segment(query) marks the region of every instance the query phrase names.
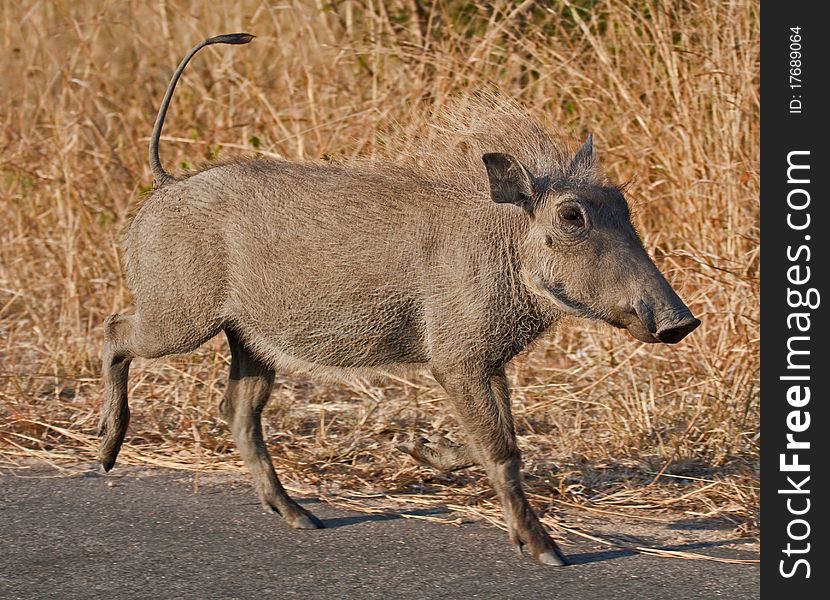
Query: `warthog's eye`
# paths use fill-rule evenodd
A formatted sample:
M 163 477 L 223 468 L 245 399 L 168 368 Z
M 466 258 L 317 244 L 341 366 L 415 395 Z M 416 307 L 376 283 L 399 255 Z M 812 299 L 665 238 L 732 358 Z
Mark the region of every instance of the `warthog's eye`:
M 571 228 L 578 228 L 584 226 L 584 217 L 581 210 L 577 206 L 571 205 L 566 205 L 559 208 L 558 215 L 563 224 Z

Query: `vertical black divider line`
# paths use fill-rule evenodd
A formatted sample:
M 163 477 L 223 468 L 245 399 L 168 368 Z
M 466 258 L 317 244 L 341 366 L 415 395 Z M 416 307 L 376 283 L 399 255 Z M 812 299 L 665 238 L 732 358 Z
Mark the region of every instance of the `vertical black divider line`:
M 766 1 L 761 6 L 761 395 L 761 459 L 761 598 L 795 600 L 826 597 L 830 594 L 826 513 L 830 510 L 830 396 L 827 381 L 830 376 L 830 362 L 822 347 L 828 344 L 826 315 L 830 302 L 827 284 L 830 274 L 828 201 L 830 170 L 827 160 L 828 135 L 826 114 L 830 109 L 826 83 L 830 61 L 830 23 L 822 13 L 823 3 Z

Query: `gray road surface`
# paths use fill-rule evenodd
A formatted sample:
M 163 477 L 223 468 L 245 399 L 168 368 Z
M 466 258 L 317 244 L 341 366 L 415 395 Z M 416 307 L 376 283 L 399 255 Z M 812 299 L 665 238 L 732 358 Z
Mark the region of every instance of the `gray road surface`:
M 733 600 L 758 597 L 759 566 L 656 558 L 565 539 L 563 546 L 574 565 L 562 568 L 541 567 L 511 550 L 504 533 L 487 524 L 472 523 L 458 527 L 402 517 L 394 513 L 375 515 L 351 513 L 314 502 L 306 503 L 329 527 L 319 531 L 293 531 L 274 516 L 263 514 L 246 483 L 219 483 L 202 476 L 197 490 L 191 475 L 161 470 L 127 471 L 118 476 L 82 475 L 64 478 L 42 471 L 21 478 L 21 471 L 0 474 L 0 598 L 153 598 L 253 598 L 354 599 L 387 598 L 428 599 L 485 598 L 649 599 L 726 598 Z M 716 539 L 705 543 L 677 545 L 678 549 L 742 558 L 758 557 Z

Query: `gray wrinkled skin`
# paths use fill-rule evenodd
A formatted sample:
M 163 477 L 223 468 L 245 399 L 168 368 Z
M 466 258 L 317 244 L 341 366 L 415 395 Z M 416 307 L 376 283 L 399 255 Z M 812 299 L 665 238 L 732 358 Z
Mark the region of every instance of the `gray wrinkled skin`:
M 486 95 L 439 115 L 442 135 L 425 141 L 418 167 L 379 162 L 338 165 L 250 159 L 210 167 L 188 177 L 174 178 L 158 162 L 157 145 L 166 104 L 186 59 L 174 78 L 151 141 L 150 156 L 157 187 L 138 212 L 125 238 L 127 280 L 136 300 L 134 315 L 112 315 L 105 321 L 104 388 L 100 457 L 106 471 L 113 467 L 128 424 L 127 378 L 130 360 L 189 352 L 224 330 L 232 352 L 230 380 L 220 407 L 264 505 L 278 512 L 295 528 L 318 528 L 323 524 L 289 497 L 277 478 L 262 436 L 260 417 L 272 388 L 275 370 L 303 371 L 329 379 L 415 369 L 430 373 L 446 390 L 468 442 L 457 445 L 438 435 L 400 446 L 423 464 L 445 471 L 482 465 L 502 503 L 511 541 L 544 564 L 565 564 L 565 560 L 542 526 L 523 493 L 505 365 L 565 314 L 603 320 L 646 342 L 676 343 L 699 324 L 652 263 L 633 228 L 622 191 L 605 181 L 596 167 L 591 139 L 572 155 L 555 136 L 512 104 Z M 231 35 L 218 43 L 246 43 Z

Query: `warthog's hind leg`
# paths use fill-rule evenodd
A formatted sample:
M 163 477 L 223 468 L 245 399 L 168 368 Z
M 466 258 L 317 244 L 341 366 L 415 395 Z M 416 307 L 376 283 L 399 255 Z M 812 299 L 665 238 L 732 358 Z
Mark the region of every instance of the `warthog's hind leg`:
M 130 416 L 128 404 L 128 377 L 130 364 L 134 357 L 155 358 L 167 355 L 192 351 L 217 333 L 218 328 L 211 319 L 205 318 L 200 322 L 184 312 L 171 317 L 168 311 L 157 314 L 149 310 L 146 314 L 124 315 L 114 314 L 106 317 L 104 324 L 103 370 L 104 394 L 98 432 L 100 438 L 99 459 L 105 471 L 109 471 L 114 465 L 125 436 Z M 178 327 L 181 322 L 189 323 L 190 328 Z
M 279 481 L 263 438 L 261 419 L 261 414 L 269 399 L 274 379 L 274 371 L 250 354 L 239 341 L 234 333 L 226 330 L 232 354 L 231 368 L 228 385 L 219 409 L 230 424 L 234 440 L 246 466 L 253 478 L 256 491 L 264 507 L 277 512 L 295 529 L 316 529 L 324 527 L 322 522 L 291 499 Z
M 398 449 L 410 455 L 421 464 L 443 472 L 450 472 L 474 466 L 476 462 L 471 453 L 468 446 L 457 444 L 440 435 L 432 435 L 427 437 L 398 445 Z
M 107 316 L 104 323 L 104 342 L 103 365 L 104 395 L 98 429 L 98 435 L 101 439 L 99 446 L 99 458 L 104 470 L 109 471 L 114 465 L 124 439 L 130 418 L 127 390 L 129 368 L 133 355 L 127 344 L 129 331 L 133 317 L 124 317 L 116 314 Z

